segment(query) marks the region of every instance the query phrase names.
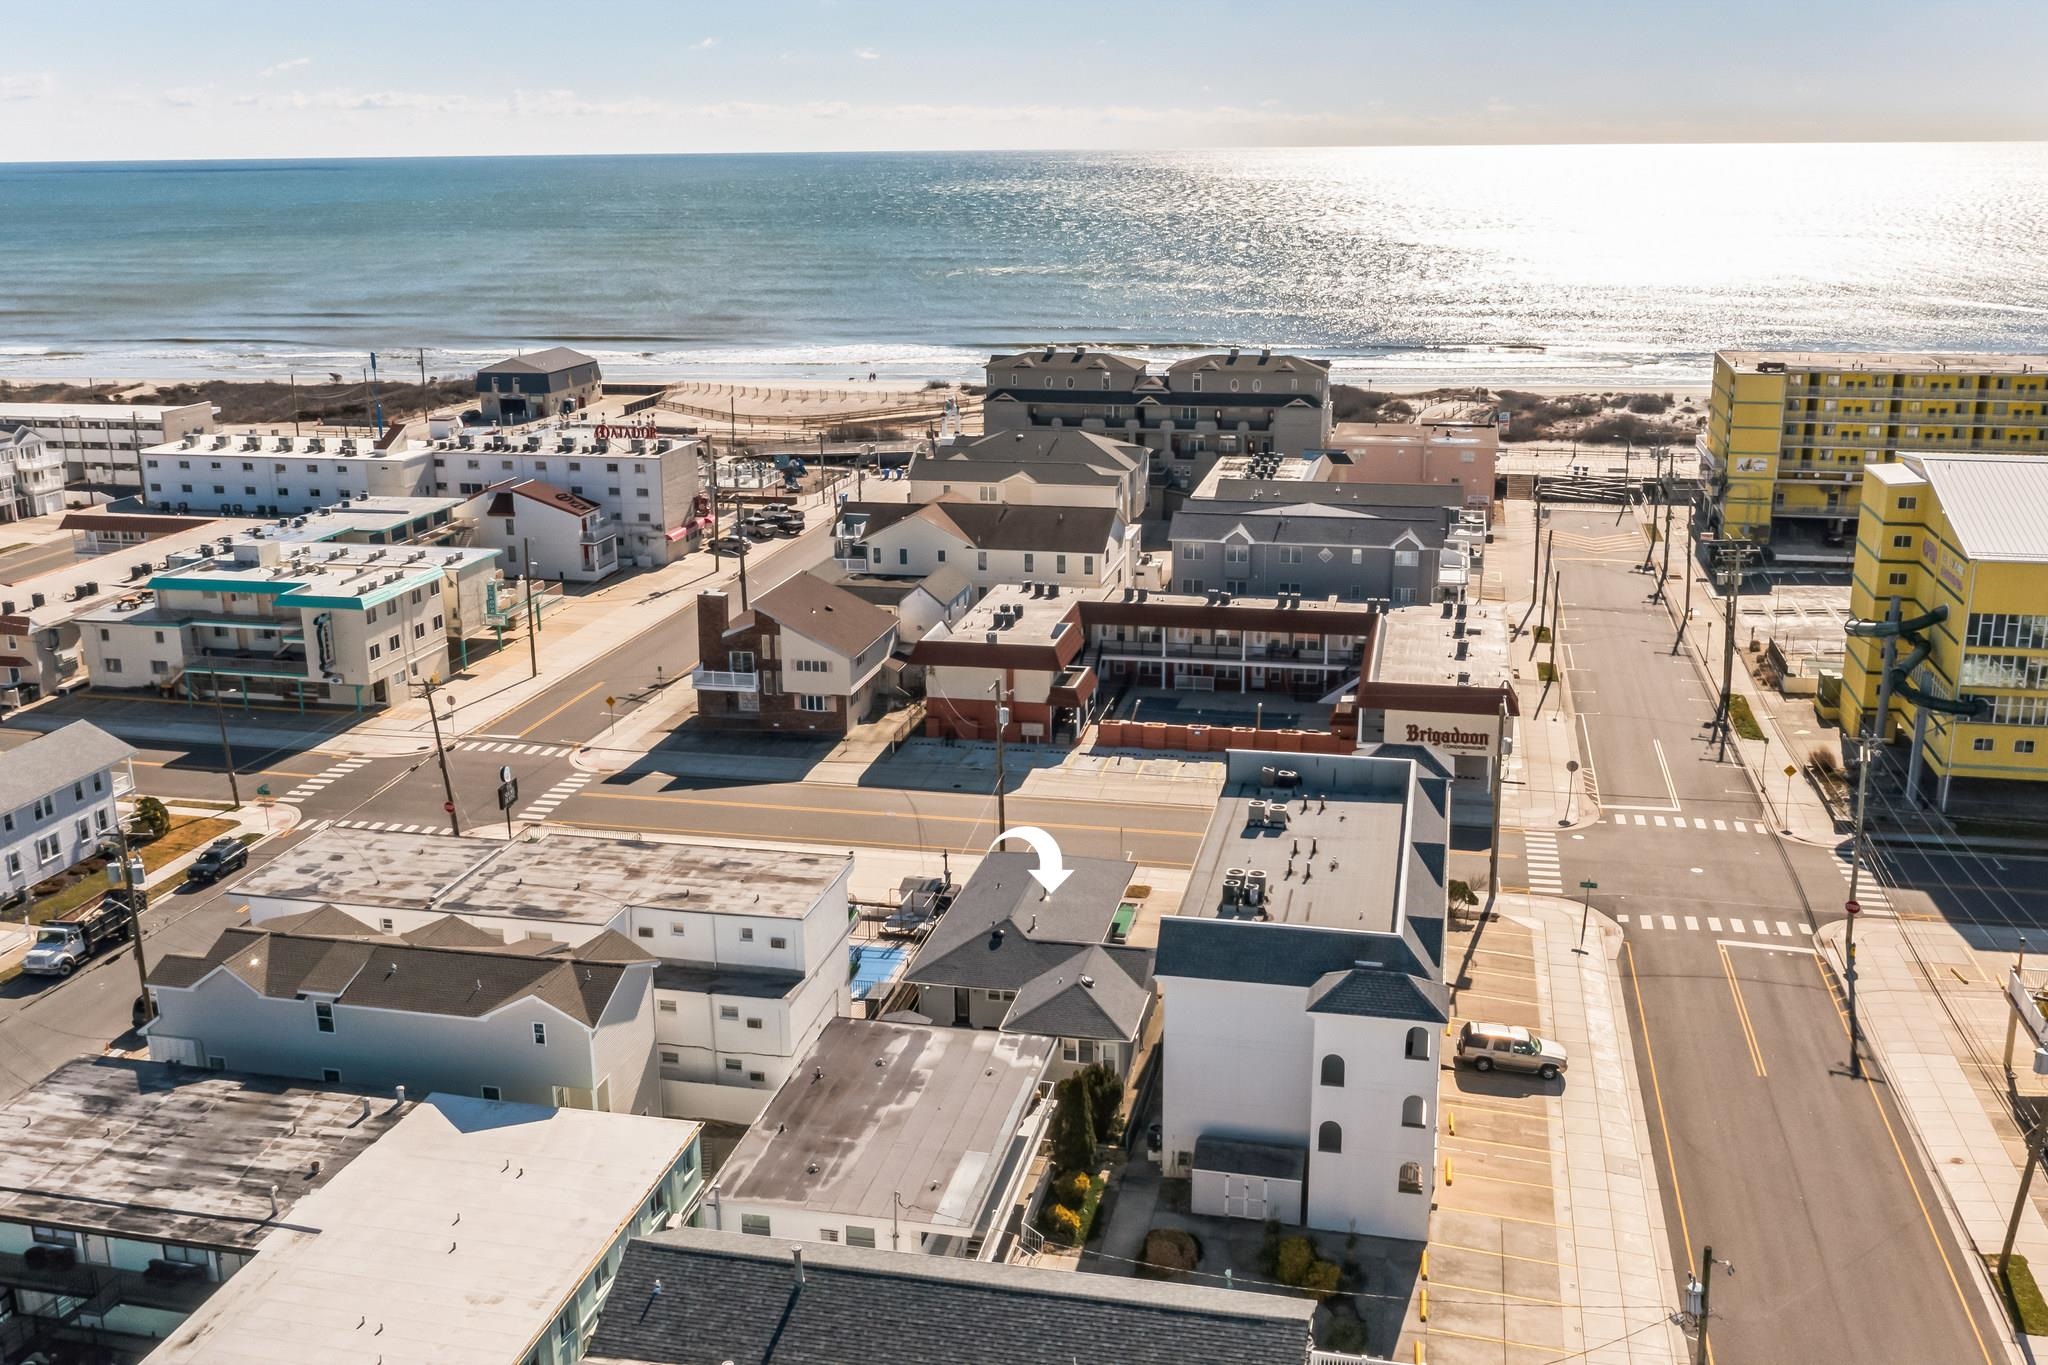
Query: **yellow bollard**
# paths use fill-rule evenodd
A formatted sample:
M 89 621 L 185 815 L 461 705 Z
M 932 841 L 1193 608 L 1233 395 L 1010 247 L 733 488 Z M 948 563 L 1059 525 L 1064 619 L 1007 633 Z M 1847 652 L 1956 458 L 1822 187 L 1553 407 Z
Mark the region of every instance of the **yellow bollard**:
M 1415 1365 L 1425 1365 L 1424 1347 L 1422 1341 L 1418 1340 L 1414 1343 L 1414 1359 Z
M 1444 1182 L 1446 1186 L 1454 1184 L 1454 1175 L 1452 1161 L 1450 1157 L 1446 1156 L 1444 1163 Z
M 1418 1316 L 1419 1320 L 1426 1323 L 1428 1319 L 1428 1293 L 1426 1285 L 1418 1290 Z
M 1429 1269 L 1428 1252 L 1426 1248 L 1421 1254 L 1420 1259 L 1420 1273 L 1419 1278 L 1426 1281 L 1429 1277 Z
M 1455 1111 L 1446 1111 L 1448 1135 L 1456 1136 L 1456 1132 Z

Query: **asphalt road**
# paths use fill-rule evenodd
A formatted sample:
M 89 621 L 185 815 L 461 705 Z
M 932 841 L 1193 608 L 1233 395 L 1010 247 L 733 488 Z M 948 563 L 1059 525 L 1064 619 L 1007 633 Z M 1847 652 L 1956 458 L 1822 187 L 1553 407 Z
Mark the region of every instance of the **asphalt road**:
M 1999 1331 L 1878 1070 L 1863 1082 L 1849 1078 L 1847 1031 L 1811 932 L 1837 916 L 1846 887 L 1830 853 L 1777 838 L 1740 769 L 1720 761 L 1708 729 L 1714 698 L 1682 656 L 1672 657 L 1673 631 L 1647 576 L 1633 570 L 1643 551 L 1617 537 L 1612 509 L 1557 508 L 1552 517 L 1564 602 L 1560 649 L 1603 811 L 1600 823 L 1557 832 L 1556 879 L 1572 896 L 1593 879 L 1592 904 L 1624 923 L 1624 982 L 1677 1265 L 1698 1268 L 1705 1243 L 1739 1270 L 1716 1281 L 1711 1341 L 1719 1361 L 1829 1359 L 1991 1362 Z

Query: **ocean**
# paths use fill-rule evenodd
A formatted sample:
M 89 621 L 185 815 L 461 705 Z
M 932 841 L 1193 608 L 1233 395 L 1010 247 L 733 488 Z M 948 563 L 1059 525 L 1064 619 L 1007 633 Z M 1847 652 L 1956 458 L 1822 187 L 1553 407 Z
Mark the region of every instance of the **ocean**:
M 972 377 L 990 349 L 1057 341 L 1173 354 L 1225 344 L 1269 345 L 1332 358 L 1339 378 L 1394 387 L 1470 381 L 1597 387 L 1704 383 L 1712 350 L 1723 346 L 2048 352 L 2048 144 L 1834 144 L 1233 150 L 1200 152 L 766 155 L 0 165 L 0 377 L 253 377 L 360 370 L 370 350 L 396 372 L 460 373 L 511 349 L 563 342 L 600 357 L 609 374 L 787 379 Z

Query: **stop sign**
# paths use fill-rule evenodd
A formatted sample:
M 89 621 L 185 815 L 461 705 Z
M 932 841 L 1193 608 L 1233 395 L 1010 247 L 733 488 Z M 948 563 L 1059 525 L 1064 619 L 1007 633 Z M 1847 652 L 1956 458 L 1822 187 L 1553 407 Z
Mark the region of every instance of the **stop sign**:
M 1851 899 L 1845 902 L 1844 908 L 1847 914 L 1853 916 L 1859 914 L 1862 908 L 1859 901 Z
M 443 802 L 443 812 L 452 814 L 455 810 L 455 805 L 451 802 Z

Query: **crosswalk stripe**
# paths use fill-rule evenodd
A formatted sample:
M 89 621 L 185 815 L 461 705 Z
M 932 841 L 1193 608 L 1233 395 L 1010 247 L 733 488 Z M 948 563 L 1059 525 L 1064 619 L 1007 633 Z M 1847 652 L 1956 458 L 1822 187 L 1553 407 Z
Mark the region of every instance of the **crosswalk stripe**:
M 1664 816 L 1660 815 L 1654 817 L 1655 826 L 1661 828 L 1666 827 L 1667 822 Z
M 1726 822 L 1717 818 L 1713 823 L 1714 827 L 1717 832 L 1725 832 L 1729 829 Z
M 1734 823 L 1734 830 L 1739 833 L 1745 833 L 1749 832 L 1744 822 L 1737 819 Z
M 1707 823 L 1705 819 L 1699 818 L 1694 818 L 1694 824 L 1695 828 L 1703 830 L 1707 828 Z
M 1801 922 L 1798 927 L 1801 935 L 1810 936 L 1813 931 L 1807 923 Z
M 1677 924 L 1674 916 L 1666 914 L 1662 917 L 1663 921 L 1663 927 L 1668 930 L 1676 930 Z
M 1721 927 L 1721 923 L 1718 918 L 1710 917 L 1706 921 L 1710 932 L 1718 934 L 1722 931 Z
M 1776 924 L 1777 932 L 1782 936 L 1790 937 L 1794 935 L 1789 923 L 1780 921 Z
M 1630 919 L 1629 915 L 1625 913 L 1615 915 L 1617 922 L 1624 924 L 1628 923 Z
M 1686 916 L 1684 919 L 1685 928 L 1689 931 L 1696 931 L 1699 927 L 1698 920 L 1692 916 Z

